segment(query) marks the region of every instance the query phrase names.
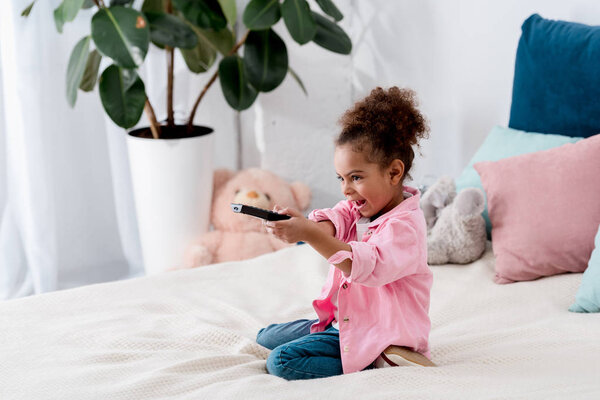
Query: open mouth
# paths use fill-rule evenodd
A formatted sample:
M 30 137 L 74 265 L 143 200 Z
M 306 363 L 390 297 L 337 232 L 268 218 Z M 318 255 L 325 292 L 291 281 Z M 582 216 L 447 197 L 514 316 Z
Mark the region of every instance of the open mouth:
M 357 207 L 358 208 L 360 209 L 361 208 L 366 204 L 366 200 L 355 200 L 354 203 Z

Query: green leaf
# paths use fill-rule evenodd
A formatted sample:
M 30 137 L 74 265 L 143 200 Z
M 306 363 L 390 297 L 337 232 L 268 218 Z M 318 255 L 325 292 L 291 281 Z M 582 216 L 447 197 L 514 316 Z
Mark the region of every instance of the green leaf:
M 54 18 L 56 27 L 58 32 L 62 33 L 64 23 L 72 21 L 76 16 L 79 11 L 83 6 L 84 0 L 63 0 L 61 4 L 54 10 Z
M 178 10 L 182 12 L 185 18 L 197 26 L 206 29 L 211 28 L 217 30 L 225 28 L 227 24 L 226 18 L 217 0 L 172 0 Z
M 343 19 L 343 15 L 333 2 L 334 1 L 328 0 L 316 0 L 322 11 L 326 14 L 332 17 L 336 21 L 338 22 Z
M 198 43 L 196 47 L 192 49 L 179 49 L 189 70 L 195 73 L 201 73 L 207 71 L 212 66 L 216 59 L 217 50 L 202 34 L 202 32 L 199 28 L 192 26 L 192 29 L 196 32 Z
M 99 52 L 103 55 L 113 59 L 116 64 L 125 68 L 135 68 L 142 64 L 147 52 L 149 45 L 150 35 L 148 23 L 143 14 L 133 9 L 120 6 L 100 9 L 92 18 L 92 37 Z
M 229 105 L 236 110 L 241 111 L 247 109 L 252 105 L 258 94 L 255 88 L 251 86 L 246 77 L 244 69 L 244 62 L 239 56 L 235 54 L 222 59 L 219 65 L 219 78 L 221 87 L 225 98 Z
M 243 21 L 247 28 L 251 30 L 262 30 L 270 28 L 273 25 L 281 18 L 281 12 L 279 2 L 279 0 L 251 0 L 246 7 L 243 16 Z
M 111 0 L 110 2 L 110 6 L 124 6 L 129 5 L 134 2 L 132 1 L 134 0 Z
M 187 50 L 181 49 L 182 56 L 189 70 L 195 73 L 201 73 L 207 71 L 213 64 L 217 56 L 217 51 L 226 56 L 234 46 L 233 34 L 227 29 L 223 29 L 219 31 L 207 30 L 201 29 L 194 26 L 190 23 L 187 23 L 196 34 L 199 42 L 195 48 Z
M 63 4 L 61 3 L 58 8 L 55 9 L 53 14 L 56 28 L 59 33 L 62 33 L 64 23 L 65 23 L 63 16 L 63 12 L 62 10 Z
M 288 56 L 285 44 L 281 38 L 271 29 L 262 31 L 250 31 L 244 46 L 244 61 L 248 78 L 253 87 L 262 92 L 268 92 L 279 86 L 286 76 L 288 69 Z
M 198 40 L 198 45 L 192 49 L 181 49 L 181 54 L 189 70 L 197 74 L 202 72 L 206 72 L 214 63 L 217 58 L 217 52 L 225 55 L 229 54 L 234 45 L 233 34 L 230 30 L 226 28 L 219 31 L 214 31 L 211 29 L 202 29 L 197 27 L 186 21 L 189 27 L 196 33 Z
M 289 72 L 293 78 L 298 84 L 306 96 L 308 96 L 307 90 L 306 89 L 301 79 L 291 67 L 288 68 Z
M 135 71 L 121 68 L 113 64 L 103 71 L 99 81 L 99 90 L 102 104 L 105 110 L 113 122 L 123 128 L 131 128 L 138 122 L 143 111 L 146 99 L 145 89 L 144 84 Z
M 83 77 L 79 86 L 80 89 L 86 92 L 93 91 L 94 87 L 97 80 L 100 63 L 102 57 L 97 50 L 93 50 L 93 51 L 89 53 Z
M 189 70 L 194 73 L 199 73 L 206 72 L 213 64 L 216 59 L 216 53 L 206 48 L 198 46 L 193 49 L 180 49 L 183 58 Z
M 152 12 L 165 12 L 166 10 L 166 6 L 167 0 L 145 0 L 142 6 L 141 10 L 143 13 Z
M 200 37 L 204 38 L 208 45 L 212 46 L 220 53 L 225 56 L 228 55 L 235 45 L 234 34 L 228 29 L 223 29 L 218 31 L 198 29 L 197 32 Z
M 229 25 L 233 27 L 237 20 L 237 9 L 235 0 L 218 0 L 221 8 L 227 20 Z
M 71 53 L 68 64 L 66 82 L 66 92 L 68 103 L 72 108 L 75 104 L 77 96 L 77 91 L 81 82 L 84 72 L 88 55 L 90 40 L 91 40 L 90 36 L 86 36 L 77 43 Z
M 83 4 L 82 9 L 88 9 L 96 6 L 96 5 L 93 0 L 85 0 Z
M 198 41 L 196 34 L 186 23 L 176 16 L 161 12 L 146 12 L 145 15 L 150 25 L 150 33 L 152 41 L 164 46 L 183 48 L 189 49 L 193 48 L 197 45 Z
M 350 54 L 352 48 L 352 44 L 350 39 L 344 31 L 336 24 L 322 15 L 313 12 L 317 25 L 317 31 L 313 41 L 320 46 L 335 53 L 344 54 Z
M 316 33 L 316 23 L 309 6 L 306 0 L 285 0 L 281 7 L 281 12 L 286 26 L 290 34 L 295 41 L 301 45 L 307 43 L 313 39 Z
M 30 12 L 31 12 L 32 8 L 34 5 L 36 0 L 35 0 L 21 12 L 21 16 L 25 17 L 29 16 Z

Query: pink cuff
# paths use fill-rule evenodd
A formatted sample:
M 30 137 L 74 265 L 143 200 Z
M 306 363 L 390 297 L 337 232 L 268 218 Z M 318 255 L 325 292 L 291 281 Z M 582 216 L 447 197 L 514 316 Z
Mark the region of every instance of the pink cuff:
M 365 242 L 351 242 L 352 251 L 354 256 L 354 259 L 350 276 L 353 281 L 363 283 L 371 277 L 376 264 L 377 264 L 377 254 L 375 246 Z
M 318 209 L 314 210 L 309 214 L 308 219 L 317 222 L 326 221 L 330 221 L 334 225 L 335 231 L 335 238 L 342 240 L 340 236 L 344 231 L 344 227 L 345 225 L 343 220 L 334 209 Z
M 340 250 L 331 256 L 327 261 L 328 263 L 333 264 L 338 264 L 346 259 L 354 260 L 353 259 L 353 255 L 351 251 L 344 250 Z
M 316 210 L 311 211 L 308 216 L 307 219 L 317 222 L 328 220 L 330 220 L 330 219 L 324 211 L 319 209 L 314 209 Z

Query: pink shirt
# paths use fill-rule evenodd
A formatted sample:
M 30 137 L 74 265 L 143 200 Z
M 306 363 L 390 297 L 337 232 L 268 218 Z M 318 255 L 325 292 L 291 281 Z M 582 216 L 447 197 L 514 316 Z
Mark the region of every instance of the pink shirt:
M 360 371 L 376 359 L 384 349 L 391 345 L 406 346 L 430 358 L 428 340 L 430 329 L 430 321 L 428 316 L 430 293 L 433 278 L 427 262 L 426 225 L 424 216 L 419 206 L 420 195 L 417 189 L 405 186 L 404 190 L 414 195 L 404 200 L 396 207 L 369 224 L 369 228 L 361 240 L 356 241 L 356 223 L 362 216 L 350 201 L 340 201 L 334 208 L 315 210 L 308 217 L 314 221 L 330 220 L 336 228 L 336 238 L 349 244 L 353 251 L 339 251 L 328 259 L 329 264 L 336 264 L 347 258 L 352 260 L 352 272 L 348 278 L 337 268 L 331 265 L 326 282 L 319 297 L 313 301 L 313 306 L 320 320 L 311 327 L 311 333 L 323 331 L 334 318 L 335 307 L 331 301 L 332 295 L 337 291 L 341 359 L 344 373 Z

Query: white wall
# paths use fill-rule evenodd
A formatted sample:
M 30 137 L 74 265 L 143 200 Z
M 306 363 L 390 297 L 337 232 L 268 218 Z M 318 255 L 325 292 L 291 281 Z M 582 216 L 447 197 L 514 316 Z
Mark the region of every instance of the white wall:
M 346 16 L 340 25 L 351 35 L 354 47 L 351 57 L 332 54 L 311 43 L 302 47 L 295 45 L 289 40 L 290 64 L 302 78 L 309 92 L 309 98 L 304 96 L 294 81 L 288 77 L 281 87 L 269 94 L 262 94 L 252 110 L 255 123 L 250 127 L 252 117 L 244 116 L 244 166 L 259 165 L 277 172 L 289 180 L 303 180 L 314 189 L 312 208 L 330 206 L 341 197 L 332 162 L 332 141 L 339 130 L 336 121 L 344 110 L 376 86 L 397 86 L 414 88 L 421 102 L 421 109 L 430 122 L 430 138 L 422 143 L 423 156 L 416 159 L 411 173 L 417 184 L 427 174 L 458 176 L 494 124 L 508 125 L 515 57 L 522 22 L 535 11 L 546 18 L 568 20 L 600 26 L 600 3 L 596 0 L 512 0 L 494 1 L 472 0 L 357 0 L 346 2 L 338 0 L 337 4 Z M 285 37 L 285 28 L 281 22 L 274 28 Z M 256 149 L 247 138 L 254 133 Z

